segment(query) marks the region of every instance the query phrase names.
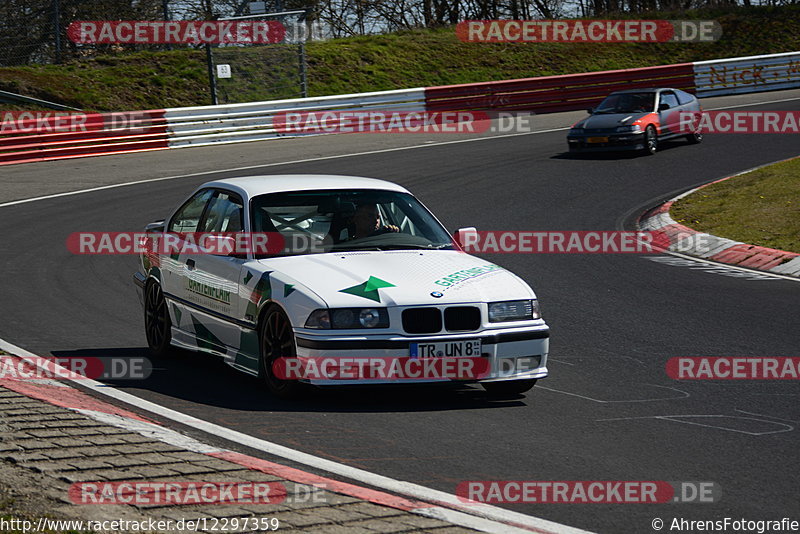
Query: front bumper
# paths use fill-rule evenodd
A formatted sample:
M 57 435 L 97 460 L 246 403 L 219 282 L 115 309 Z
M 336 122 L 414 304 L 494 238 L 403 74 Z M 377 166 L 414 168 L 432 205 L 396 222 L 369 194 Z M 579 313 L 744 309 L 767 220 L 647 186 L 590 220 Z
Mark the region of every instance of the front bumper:
M 568 135 L 567 140 L 570 152 L 602 152 L 636 150 L 643 150 L 646 146 L 644 133 L 608 133 L 604 134 L 580 135 Z M 589 138 L 597 138 L 599 137 L 606 137 L 608 142 L 589 142 Z
M 435 335 L 408 337 L 404 336 L 381 337 L 323 336 L 296 333 L 297 355 L 302 358 L 374 358 L 401 359 L 410 357 L 410 347 L 412 343 L 430 343 L 481 339 L 481 358 L 485 359 L 489 370 L 478 379 L 458 380 L 451 378 L 409 378 L 395 379 L 382 377 L 365 380 L 356 379 L 338 380 L 308 380 L 307 382 L 316 385 L 342 385 L 449 382 L 495 382 L 513 380 L 546 378 L 548 374 L 547 361 L 549 346 L 549 328 L 545 325 L 521 329 L 498 329 L 462 335 Z

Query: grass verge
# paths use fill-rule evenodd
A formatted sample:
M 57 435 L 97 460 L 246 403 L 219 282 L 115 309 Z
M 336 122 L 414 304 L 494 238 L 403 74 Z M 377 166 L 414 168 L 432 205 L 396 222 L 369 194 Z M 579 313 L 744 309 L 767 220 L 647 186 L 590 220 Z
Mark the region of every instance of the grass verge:
M 793 252 L 800 253 L 800 157 L 791 160 L 771 165 L 703 188 L 675 203 L 670 210 L 672 218 L 678 222 L 699 231 L 751 244 Z

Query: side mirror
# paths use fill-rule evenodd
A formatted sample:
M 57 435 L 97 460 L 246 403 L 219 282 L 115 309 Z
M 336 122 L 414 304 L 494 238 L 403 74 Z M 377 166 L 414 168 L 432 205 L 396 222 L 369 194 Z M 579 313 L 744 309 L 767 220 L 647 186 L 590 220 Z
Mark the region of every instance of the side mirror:
M 590 113 L 590 115 L 594 113 L 594 108 L 589 108 L 586 110 L 589 115 Z
M 455 244 L 463 251 L 469 252 L 471 247 L 479 242 L 479 235 L 477 229 L 474 227 L 468 227 L 464 228 L 461 228 L 456 231 L 454 235 Z
M 670 105 L 666 103 L 660 103 L 659 106 L 659 112 L 664 111 L 670 109 Z

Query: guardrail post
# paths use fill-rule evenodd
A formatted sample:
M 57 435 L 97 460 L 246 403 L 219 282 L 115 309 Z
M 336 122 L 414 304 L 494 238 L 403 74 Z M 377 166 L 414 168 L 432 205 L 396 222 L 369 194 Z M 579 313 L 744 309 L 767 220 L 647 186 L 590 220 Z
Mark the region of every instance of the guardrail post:
M 53 0 L 53 29 L 55 34 L 55 38 L 54 42 L 55 46 L 55 63 L 61 63 L 62 55 L 61 30 L 60 23 L 60 0 Z
M 304 98 L 308 97 L 307 84 L 306 57 L 305 48 L 305 41 L 304 39 L 300 41 L 298 55 L 299 53 L 299 70 L 300 78 L 301 96 Z
M 213 58 L 211 46 L 209 43 L 205 44 L 206 54 L 206 58 L 209 80 L 209 86 L 210 88 L 212 105 L 218 105 L 217 89 L 216 82 L 216 76 L 214 71 Z

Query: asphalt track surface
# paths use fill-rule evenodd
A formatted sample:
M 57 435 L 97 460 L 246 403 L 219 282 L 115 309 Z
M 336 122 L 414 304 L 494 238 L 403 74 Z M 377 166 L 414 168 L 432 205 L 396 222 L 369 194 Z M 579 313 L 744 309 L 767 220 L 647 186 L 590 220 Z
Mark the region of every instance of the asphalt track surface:
M 651 520 L 744 518 L 756 520 L 800 516 L 797 495 L 799 402 L 797 381 L 676 382 L 664 373 L 668 358 L 678 356 L 798 356 L 800 284 L 788 280 L 747 277 L 664 263 L 666 256 L 588 254 L 520 255 L 485 255 L 522 276 L 536 289 L 552 331 L 550 376 L 524 398 L 491 402 L 475 387 L 356 389 L 316 392 L 297 402 L 274 401 L 251 378 L 228 369 L 213 358 L 180 351 L 175 359 L 159 363 L 149 380 L 116 384 L 120 389 L 176 410 L 274 442 L 374 472 L 450 492 L 463 480 L 628 480 L 713 481 L 722 488 L 722 498 L 715 504 L 518 504 L 501 506 L 566 524 L 604 533 L 652 533 Z M 797 137 L 789 135 L 713 135 L 696 147 L 677 140 L 652 157 L 602 156 L 578 159 L 566 157 L 563 131 L 271 167 L 262 173 L 331 173 L 369 176 L 395 181 L 409 188 L 451 229 L 475 225 L 481 230 L 613 230 L 628 227 L 641 210 L 695 185 L 798 154 Z M 0 301 L 0 337 L 43 356 L 145 356 L 142 314 L 131 278 L 136 262 L 133 256 L 72 256 L 64 243 L 70 232 L 140 230 L 146 223 L 163 217 L 198 184 L 216 177 L 255 174 L 252 170 L 161 181 L 0 208 L 3 297 Z M 27 174 L 47 173 L 55 180 L 80 179 L 105 157 L 81 162 L 25 165 Z M 166 158 L 213 159 L 234 148 L 173 150 L 149 156 L 155 162 Z M 115 158 L 121 168 L 130 160 L 151 175 L 160 169 L 148 167 L 148 155 Z M 758 105 L 750 110 L 800 110 L 800 101 Z M 265 154 L 280 144 L 260 143 Z

